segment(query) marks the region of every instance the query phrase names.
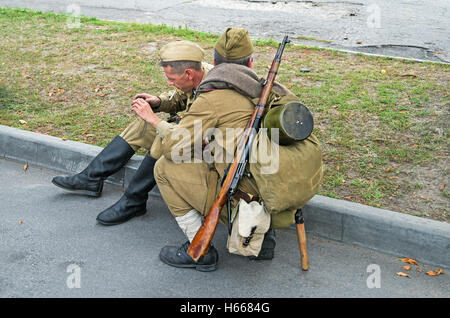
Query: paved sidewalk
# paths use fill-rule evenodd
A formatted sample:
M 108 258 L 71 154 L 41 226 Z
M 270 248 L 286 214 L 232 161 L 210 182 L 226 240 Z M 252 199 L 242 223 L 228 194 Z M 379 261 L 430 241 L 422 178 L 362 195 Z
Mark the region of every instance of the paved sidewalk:
M 111 184 L 105 184 L 103 196 L 96 199 L 69 193 L 52 185 L 51 180 L 59 172 L 37 167 L 31 164 L 25 172 L 22 163 L 0 158 L 0 203 L 0 297 L 190 297 L 248 298 L 355 297 L 419 297 L 450 298 L 450 277 L 448 273 L 434 277 L 417 273 L 415 267 L 410 271 L 411 279 L 395 275 L 405 265 L 396 257 L 371 250 L 322 238 L 309 234 L 307 239 L 310 262 L 310 271 L 304 273 L 300 268 L 298 245 L 295 231 L 291 229 L 277 231 L 276 257 L 272 261 L 257 262 L 226 252 L 226 227 L 220 224 L 214 239 L 214 243 L 220 254 L 218 269 L 214 272 L 204 273 L 189 269 L 177 269 L 163 264 L 158 257 L 160 249 L 167 244 L 179 245 L 184 241 L 184 237 L 159 196 L 152 195 L 148 202 L 148 214 L 117 226 L 105 227 L 97 224 L 95 218 L 98 213 L 116 201 L 122 194 L 122 188 Z M 431 271 L 437 267 L 430 266 Z

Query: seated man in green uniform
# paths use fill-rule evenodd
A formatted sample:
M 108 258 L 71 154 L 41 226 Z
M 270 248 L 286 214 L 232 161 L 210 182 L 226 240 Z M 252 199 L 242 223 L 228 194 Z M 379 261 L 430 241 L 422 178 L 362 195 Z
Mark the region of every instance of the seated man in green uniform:
M 169 265 L 182 268 L 194 268 L 201 271 L 211 271 L 216 269 L 218 258 L 218 251 L 211 245 L 208 252 L 196 262 L 186 253 L 190 243 L 201 226 L 203 217 L 207 214 L 220 189 L 220 181 L 233 157 L 238 141 L 254 111 L 254 99 L 260 96 L 262 87 L 260 79 L 253 70 L 253 46 L 247 31 L 240 28 L 229 28 L 216 42 L 214 54 L 214 67 L 198 87 L 195 102 L 177 126 L 158 118 L 144 100 L 134 100 L 132 109 L 147 122 L 157 129 L 158 135 L 162 140 L 162 155 L 157 161 L 154 171 L 157 184 L 163 198 L 175 220 L 189 240 L 180 246 L 164 246 L 160 253 L 160 260 Z M 258 201 L 261 197 L 253 176 L 245 175 L 239 183 L 238 192 L 249 201 Z M 274 257 L 275 239 L 273 230 L 269 230 L 264 237 L 260 251 L 255 260 L 269 260 Z M 213 130 L 214 140 L 209 143 L 216 143 L 214 150 L 214 160 L 207 159 L 203 140 L 210 135 Z M 295 96 L 287 88 L 275 82 L 272 91 L 280 96 Z M 220 220 L 224 223 L 228 222 L 226 207 L 221 211 Z M 226 140 L 220 141 L 218 136 L 226 136 Z M 320 160 L 321 156 L 319 150 L 316 157 Z M 230 134 L 230 131 L 239 132 Z M 184 152 L 190 155 L 185 156 Z M 202 157 L 198 157 L 199 152 Z
M 187 41 L 177 41 L 169 43 L 162 47 L 160 51 L 161 63 L 169 84 L 175 87 L 174 91 L 155 96 L 147 94 L 138 94 L 133 98 L 144 100 L 156 111 L 172 114 L 179 114 L 188 111 L 194 100 L 195 89 L 213 66 L 203 62 L 204 52 L 197 44 Z M 51 181 L 56 185 L 64 189 L 79 192 L 89 196 L 100 197 L 104 180 L 121 169 L 129 160 L 138 149 L 142 148 L 149 151 L 154 143 L 157 130 L 138 116 L 121 134 L 117 136 L 97 155 L 83 171 L 72 176 L 57 176 Z M 113 225 L 122 223 L 132 218 L 146 213 L 146 204 L 148 197 L 148 193 L 156 184 L 153 174 L 153 170 L 156 160 L 147 153 L 128 186 L 123 196 L 113 205 L 99 214 L 96 220 L 102 225 Z

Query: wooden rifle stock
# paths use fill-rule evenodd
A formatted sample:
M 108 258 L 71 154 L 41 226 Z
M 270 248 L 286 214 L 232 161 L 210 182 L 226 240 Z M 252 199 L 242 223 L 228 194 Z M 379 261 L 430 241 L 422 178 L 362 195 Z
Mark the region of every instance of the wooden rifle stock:
M 228 198 L 231 190 L 231 196 L 236 189 L 229 189 L 232 185 L 238 170 L 239 164 L 245 161 L 251 148 L 252 143 L 260 124 L 260 121 L 264 113 L 265 107 L 272 89 L 281 60 L 281 58 L 285 45 L 291 41 L 285 36 L 282 43 L 280 44 L 270 69 L 258 102 L 250 119 L 247 125 L 243 135 L 237 147 L 235 156 L 223 181 L 221 189 L 215 201 L 209 211 L 202 225 L 196 234 L 189 247 L 187 252 L 196 262 L 202 256 L 207 253 L 218 223 L 220 213 Z

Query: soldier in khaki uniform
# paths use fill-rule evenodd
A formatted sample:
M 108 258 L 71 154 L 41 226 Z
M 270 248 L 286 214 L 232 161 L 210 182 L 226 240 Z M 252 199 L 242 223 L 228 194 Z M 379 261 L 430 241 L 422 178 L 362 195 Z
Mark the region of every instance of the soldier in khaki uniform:
M 166 246 L 161 250 L 160 257 L 163 262 L 176 267 L 192 267 L 202 271 L 210 271 L 216 268 L 218 257 L 217 251 L 212 245 L 206 255 L 196 262 L 185 252 L 202 223 L 202 218 L 208 211 L 220 187 L 219 181 L 230 161 L 223 159 L 227 157 L 232 159 L 237 141 L 250 118 L 255 106 L 248 97 L 236 90 L 226 86 L 217 88 L 202 87 L 212 73 L 217 77 L 228 77 L 232 81 L 238 73 L 252 72 L 253 60 L 253 47 L 247 31 L 239 28 L 229 28 L 218 41 L 215 46 L 214 64 L 216 65 L 198 88 L 198 96 L 188 112 L 176 127 L 171 124 L 158 118 L 143 100 L 136 100 L 133 104 L 133 110 L 147 122 L 156 128 L 159 136 L 162 140 L 162 156 L 155 165 L 155 178 L 163 198 L 178 224 L 189 240 L 180 247 Z M 214 136 L 227 136 L 227 130 L 241 128 L 241 132 L 227 137 L 220 147 L 216 147 L 214 161 L 209 163 L 197 155 L 203 151 L 199 147 L 208 131 L 214 129 Z M 239 184 L 239 190 L 246 195 L 257 197 L 258 191 L 250 178 L 244 177 Z M 268 234 L 263 245 L 267 253 L 259 259 L 272 259 L 275 245 L 275 237 Z M 261 83 L 253 80 L 252 84 L 261 90 Z M 221 216 L 221 221 L 227 222 L 226 214 Z M 188 156 L 180 155 L 181 151 L 188 152 Z M 180 141 L 180 137 L 187 136 Z M 246 87 L 246 83 L 240 86 Z
M 56 185 L 67 190 L 76 191 L 89 196 L 100 197 L 104 181 L 107 177 L 120 170 L 128 161 L 138 149 L 143 148 L 149 151 L 153 147 L 158 149 L 160 145 L 160 138 L 155 143 L 156 129 L 138 116 L 120 135 L 115 137 L 90 163 L 83 171 L 72 176 L 57 176 L 51 181 Z M 160 114 L 167 113 L 174 115 L 178 113 L 188 111 L 194 100 L 195 89 L 213 66 L 203 62 L 204 52 L 198 45 L 188 41 L 176 41 L 163 46 L 160 51 L 161 63 L 169 84 L 175 87 L 174 91 L 155 96 L 147 94 L 138 94 L 133 99 L 144 101 Z M 123 196 L 113 205 L 99 214 L 96 220 L 102 225 L 113 225 L 122 223 L 132 218 L 146 213 L 146 202 L 148 198 L 148 193 L 156 184 L 153 174 L 153 170 L 156 160 L 147 153 L 144 159 L 130 182 Z

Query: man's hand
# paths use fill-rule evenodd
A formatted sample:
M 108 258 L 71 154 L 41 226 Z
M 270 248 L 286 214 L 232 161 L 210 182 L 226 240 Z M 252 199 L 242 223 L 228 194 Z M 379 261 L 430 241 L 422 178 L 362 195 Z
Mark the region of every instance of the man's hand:
M 144 120 L 156 128 L 157 124 L 162 120 L 160 118 L 155 115 L 153 111 L 148 102 L 141 98 L 136 98 L 132 103 L 132 110 L 139 116 Z
M 160 106 L 161 102 L 161 100 L 156 96 L 151 95 L 144 93 L 140 94 L 138 94 L 133 98 L 133 102 L 137 99 L 144 99 L 151 107 L 152 108 L 156 108 Z

